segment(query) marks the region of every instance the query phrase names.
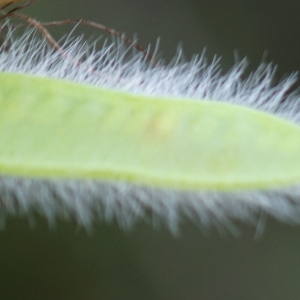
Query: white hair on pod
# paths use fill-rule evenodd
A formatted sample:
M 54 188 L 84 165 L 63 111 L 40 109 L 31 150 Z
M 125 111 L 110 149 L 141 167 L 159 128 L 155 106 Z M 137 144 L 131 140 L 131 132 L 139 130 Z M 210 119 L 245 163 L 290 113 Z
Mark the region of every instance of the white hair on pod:
M 247 65 L 246 59 L 239 62 L 226 74 L 222 74 L 219 63 L 219 58 L 215 58 L 211 64 L 207 63 L 204 55 L 196 56 L 189 62 L 184 62 L 179 53 L 170 64 L 166 65 L 161 60 L 155 65 L 140 52 L 118 40 L 111 44 L 105 41 L 102 48 L 98 51 L 96 43 L 88 45 L 82 37 L 74 38 L 71 34 L 60 43 L 64 54 L 52 48 L 44 39 L 37 35 L 35 30 L 28 30 L 20 37 L 14 38 L 14 30 L 9 30 L 6 39 L 0 49 L 0 71 L 31 74 L 43 77 L 63 79 L 85 84 L 152 96 L 161 96 L 187 98 L 196 100 L 209 99 L 243 105 L 274 114 L 296 123 L 300 122 L 299 110 L 300 106 L 299 97 L 296 92 L 288 93 L 296 80 L 296 74 L 291 75 L 276 85 L 273 85 L 275 69 L 272 65 L 263 64 L 246 79 L 242 78 Z M 3 223 L 6 215 L 14 214 L 31 216 L 36 211 L 46 216 L 50 223 L 54 221 L 56 217 L 73 218 L 88 229 L 96 219 L 103 219 L 107 221 L 116 220 L 122 228 L 131 228 L 135 222 L 142 219 L 156 225 L 164 222 L 173 232 L 177 232 L 182 218 L 187 217 L 205 227 L 214 225 L 221 230 L 226 228 L 233 233 L 237 232 L 233 220 L 252 222 L 257 225 L 267 214 L 279 220 L 292 223 L 300 223 L 300 187 L 296 186 L 283 189 L 242 192 L 220 192 L 182 191 L 133 185 L 120 182 L 109 182 L 90 180 L 42 179 L 3 176 L 0 179 L 0 207 Z M 73 61 L 81 61 L 79 65 Z

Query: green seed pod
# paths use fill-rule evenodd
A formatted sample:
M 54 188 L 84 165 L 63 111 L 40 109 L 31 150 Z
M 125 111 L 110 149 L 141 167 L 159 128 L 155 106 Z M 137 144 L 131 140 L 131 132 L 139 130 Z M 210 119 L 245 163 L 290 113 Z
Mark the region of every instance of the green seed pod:
M 51 223 L 56 217 L 73 218 L 88 228 L 96 219 L 117 220 L 122 228 L 129 228 L 139 219 L 156 223 L 164 222 L 176 233 L 182 217 L 186 216 L 205 226 L 215 225 L 228 227 L 230 231 L 235 232 L 231 219 L 256 223 L 266 214 L 286 222 L 300 223 L 300 162 L 298 158 L 300 151 L 299 104 L 298 95 L 285 96 L 295 78 L 292 76 L 274 87 L 270 87 L 274 70 L 268 66 L 262 67 L 245 82 L 240 78 L 245 67 L 244 61 L 224 76 L 216 75 L 216 65 L 206 66 L 202 56 L 199 61 L 171 66 L 148 67 L 143 56 L 139 54 L 126 63 L 122 61 L 122 51 L 118 48 L 108 47 L 83 59 L 85 48 L 81 48 L 77 41 L 67 47 L 70 61 L 59 53 L 49 51 L 43 40 L 34 40 L 24 49 L 31 37 L 30 32 L 12 43 L 8 54 L 0 51 L 0 174 L 0 208 L 3 222 L 6 214 L 23 214 L 30 215 L 36 211 L 46 216 Z M 73 63 L 80 58 L 83 62 L 79 66 Z M 108 59 L 114 62 L 111 66 L 106 63 Z M 33 57 L 31 53 L 39 53 Z

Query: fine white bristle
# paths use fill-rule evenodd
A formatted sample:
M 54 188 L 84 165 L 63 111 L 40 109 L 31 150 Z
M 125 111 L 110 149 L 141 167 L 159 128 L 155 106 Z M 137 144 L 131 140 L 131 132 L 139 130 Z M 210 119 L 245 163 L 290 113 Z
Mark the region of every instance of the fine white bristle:
M 262 65 L 246 79 L 242 77 L 247 66 L 246 59 L 239 62 L 227 74 L 222 74 L 217 57 L 210 65 L 206 61 L 204 55 L 196 56 L 189 62 L 184 62 L 179 54 L 168 66 L 161 61 L 155 65 L 141 53 L 117 40 L 112 44 L 105 43 L 99 51 L 96 44 L 88 45 L 82 37 L 78 38 L 69 37 L 60 42 L 63 52 L 55 50 L 34 30 L 26 31 L 21 37 L 15 38 L 13 30 L 9 30 L 5 41 L 0 49 L 0 71 L 31 74 L 40 76 L 64 79 L 80 83 L 152 96 L 162 96 L 200 100 L 205 99 L 234 103 L 275 114 L 296 123 L 300 123 L 300 109 L 299 94 L 289 92 L 296 80 L 296 74 L 291 75 L 276 85 L 273 84 L 275 68 L 270 65 Z M 0 200 L 2 220 L 6 214 L 30 215 L 35 212 L 45 215 L 51 224 L 57 217 L 72 218 L 88 228 L 96 219 L 103 219 L 107 221 L 116 220 L 122 228 L 130 228 L 138 220 L 150 221 L 153 225 L 164 222 L 173 232 L 177 231 L 182 218 L 187 217 L 205 227 L 214 225 L 218 228 L 226 228 L 235 234 L 234 220 L 252 222 L 257 224 L 262 215 L 267 214 L 281 221 L 300 224 L 300 188 L 296 186 L 283 189 L 260 191 L 215 193 L 211 192 L 179 191 L 167 189 L 156 189 L 117 182 L 99 182 L 91 180 L 74 180 L 42 179 L 2 176 L 0 180 Z

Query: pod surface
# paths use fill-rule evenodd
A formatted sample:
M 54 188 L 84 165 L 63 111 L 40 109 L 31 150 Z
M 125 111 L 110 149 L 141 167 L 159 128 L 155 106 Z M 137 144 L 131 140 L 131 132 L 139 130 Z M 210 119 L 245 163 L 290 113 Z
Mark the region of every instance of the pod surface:
M 275 116 L 244 107 L 220 102 L 196 100 L 159 98 L 137 95 L 64 81 L 18 74 L 0 73 L 0 174 L 36 177 L 112 180 L 116 180 L 156 187 L 198 190 L 240 190 L 274 188 L 298 183 L 300 179 L 300 127 Z

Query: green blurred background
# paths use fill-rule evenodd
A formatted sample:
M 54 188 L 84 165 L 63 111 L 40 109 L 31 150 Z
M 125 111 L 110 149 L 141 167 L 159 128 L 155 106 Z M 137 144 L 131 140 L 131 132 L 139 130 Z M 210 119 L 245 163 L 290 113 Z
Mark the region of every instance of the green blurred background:
M 0 299 L 57 300 L 71 299 L 76 300 L 120 299 L 209 300 L 219 299 L 242 300 L 300 299 L 300 228 L 281 224 L 268 219 L 264 235 L 258 240 L 254 240 L 255 228 L 239 225 L 242 237 L 223 236 L 215 229 L 204 232 L 188 221 L 183 224 L 181 236 L 174 238 L 167 229 L 153 230 L 151 226 L 139 223 L 132 232 L 124 232 L 115 224 L 98 223 L 90 236 L 73 223 L 59 221 L 55 229 L 49 230 L 46 221 L 37 217 L 35 227 L 31 229 L 26 219 L 10 218 L 4 231 L 0 233 Z M 69 18 L 84 18 L 100 22 L 130 36 L 137 34 L 141 45 L 156 44 L 157 37 L 161 37 L 160 54 L 169 62 L 176 53 L 178 45 L 182 46 L 187 59 L 196 53 L 201 53 L 205 47 L 209 61 L 216 54 L 222 57 L 223 70 L 228 70 L 234 62 L 234 51 L 242 58 L 247 55 L 250 63 L 249 72 L 253 71 L 263 59 L 279 65 L 277 79 L 300 69 L 300 42 L 298 31 L 300 24 L 300 1 L 284 0 L 214 0 L 208 1 L 190 0 L 41 0 L 32 7 L 26 9 L 26 13 L 40 20 L 48 21 Z M 77 31 L 96 38 L 103 33 L 80 27 Z M 53 28 L 54 35 L 58 37 L 68 32 L 71 27 Z

